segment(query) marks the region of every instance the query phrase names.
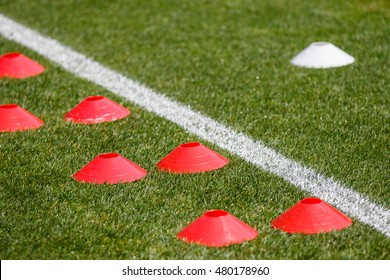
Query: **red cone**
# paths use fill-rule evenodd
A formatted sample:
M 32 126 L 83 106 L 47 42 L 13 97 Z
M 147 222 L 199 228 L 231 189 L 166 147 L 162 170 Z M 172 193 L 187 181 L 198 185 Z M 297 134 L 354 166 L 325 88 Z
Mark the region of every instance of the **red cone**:
M 193 173 L 204 172 L 213 170 L 221 168 L 226 165 L 230 161 L 219 154 L 212 150 L 197 142 L 191 142 L 189 143 L 182 144 L 161 160 L 157 165 L 160 170 L 164 170 L 168 172 L 179 173 Z
M 20 53 L 7 53 L 0 57 L 0 77 L 18 78 L 19 79 L 38 75 L 45 71 L 45 67 L 41 65 Z
M 92 183 L 101 184 L 105 183 L 112 184 L 131 182 L 143 178 L 147 174 L 146 170 L 145 170 L 129 160 L 116 153 L 105 153 L 98 156 L 73 175 L 73 178 L 78 181 Z
M 0 106 L 0 132 L 12 132 L 20 130 L 26 130 L 38 128 L 44 124 L 42 120 L 37 117 L 16 104 L 5 104 Z
M 317 198 L 305 198 L 289 209 L 281 215 L 272 221 L 272 226 L 285 232 L 292 233 L 314 234 L 322 232 L 328 232 L 334 230 L 340 230 L 352 224 L 352 220 L 348 217 L 330 205 Z
M 91 96 L 86 98 L 82 101 L 65 115 L 65 120 L 72 121 L 77 123 L 92 124 L 104 122 L 108 122 L 123 118 L 129 115 L 130 111 L 111 100 L 103 96 Z
M 177 234 L 178 238 L 190 243 L 197 243 L 201 245 L 217 247 L 226 246 L 232 244 L 238 244 L 256 238 L 258 234 L 256 230 L 227 212 L 222 210 L 211 210 L 208 211 Z

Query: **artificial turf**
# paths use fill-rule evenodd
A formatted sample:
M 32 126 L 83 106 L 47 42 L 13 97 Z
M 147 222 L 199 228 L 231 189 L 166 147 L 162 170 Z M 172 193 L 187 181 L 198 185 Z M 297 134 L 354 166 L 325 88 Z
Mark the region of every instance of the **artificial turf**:
M 340 181 L 388 208 L 390 204 L 388 147 L 389 129 L 389 85 L 386 79 L 390 74 L 387 64 L 389 49 L 389 4 L 384 1 L 350 1 L 340 3 L 336 1 L 107 1 L 16 1 L 0 1 L 1 12 L 66 44 L 106 65 L 261 141 L 294 159 Z M 0 200 L 1 204 L 0 237 L 0 259 L 114 259 L 118 258 L 157 259 L 389 259 L 390 241 L 382 234 L 356 220 L 352 226 L 342 231 L 316 235 L 288 235 L 270 228 L 270 221 L 300 199 L 308 195 L 281 179 L 262 171 L 215 146 L 205 143 L 231 160 L 225 168 L 209 173 L 194 175 L 175 175 L 158 172 L 155 164 L 165 155 L 182 142 L 200 140 L 171 123 L 141 109 L 88 82 L 80 80 L 27 49 L 0 38 L 0 53 L 19 51 L 37 60 L 48 68 L 43 75 L 23 80 L 1 79 L 1 103 L 17 103 L 43 119 L 46 125 L 35 131 L 0 134 Z M 224 209 L 256 228 L 260 236 L 254 241 L 219 249 L 189 245 L 176 239 L 175 234 L 207 209 Z M 81 184 L 72 180 L 71 175 L 98 154 L 112 151 L 118 152 L 148 170 L 149 175 L 139 182 L 114 186 Z M 91 126 L 66 123 L 62 116 L 84 97 L 98 94 L 105 95 L 133 110 L 130 117 L 119 121 Z M 288 60 L 313 41 L 329 41 L 357 58 L 352 66 L 323 70 L 309 70 L 291 66 Z

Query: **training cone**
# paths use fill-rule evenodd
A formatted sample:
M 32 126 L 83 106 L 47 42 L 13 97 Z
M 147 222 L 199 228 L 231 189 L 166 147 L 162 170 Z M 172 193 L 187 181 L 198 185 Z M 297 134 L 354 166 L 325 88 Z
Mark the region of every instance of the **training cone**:
M 213 170 L 221 168 L 226 165 L 230 161 L 219 154 L 212 150 L 197 142 L 190 142 L 182 144 L 175 149 L 160 161 L 157 165 L 158 169 L 164 171 L 176 173 L 191 173 L 204 172 Z
M 116 153 L 105 153 L 99 155 L 77 172 L 73 176 L 74 179 L 78 181 L 91 183 L 102 184 L 106 183 L 111 184 L 130 182 L 141 179 L 147 174 L 146 170 L 145 170 L 129 160 Z
M 342 50 L 332 44 L 328 42 L 314 42 L 292 59 L 291 63 L 297 66 L 308 68 L 328 68 L 339 67 L 351 64 L 356 60 L 351 56 Z
M 35 129 L 40 127 L 45 123 L 37 117 L 16 104 L 5 104 L 0 106 L 0 132 L 12 132 L 20 130 L 24 130 Z
M 186 242 L 193 243 L 197 243 L 201 245 L 217 247 L 226 246 L 232 244 L 238 244 L 256 238 L 258 234 L 256 230 L 227 212 L 222 210 L 210 210 L 205 213 L 195 221 L 190 224 L 177 234 L 178 238 Z
M 130 111 L 113 101 L 103 96 L 91 96 L 86 98 L 82 101 L 65 115 L 65 119 L 77 123 L 92 124 L 112 121 L 124 118 L 130 114 Z
M 348 217 L 330 205 L 317 198 L 305 198 L 289 209 L 281 215 L 272 221 L 272 226 L 285 232 L 292 233 L 314 234 L 336 230 L 340 230 L 351 225 L 353 221 Z
M 0 77 L 17 78 L 17 79 L 26 78 L 31 76 L 35 76 L 40 74 L 45 71 L 45 67 L 27 57 L 22 54 L 18 53 L 7 53 L 0 57 Z

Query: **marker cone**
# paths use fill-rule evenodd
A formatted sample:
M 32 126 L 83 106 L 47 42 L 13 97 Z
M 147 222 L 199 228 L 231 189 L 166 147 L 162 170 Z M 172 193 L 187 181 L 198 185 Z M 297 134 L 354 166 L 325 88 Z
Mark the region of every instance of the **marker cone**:
M 178 238 L 186 242 L 193 243 L 197 243 L 201 245 L 217 247 L 226 246 L 232 244 L 238 244 L 256 238 L 258 234 L 256 230 L 227 212 L 222 210 L 210 210 L 205 213 L 195 221 L 190 224 L 177 234 Z
M 65 119 L 77 123 L 92 124 L 112 121 L 124 118 L 130 114 L 130 111 L 113 101 L 103 96 L 91 96 L 86 98 L 82 101 L 65 115 Z
M 177 173 L 193 173 L 204 172 L 213 170 L 221 168 L 226 165 L 229 161 L 221 155 L 210 149 L 200 143 L 196 142 L 190 142 L 182 144 L 175 149 L 160 161 L 157 165 L 158 169 L 162 171 Z
M 35 129 L 40 127 L 45 123 L 37 117 L 16 104 L 5 104 L 0 106 L 0 132 L 12 132 L 20 130 L 24 130 Z
M 4 77 L 20 79 L 38 75 L 45 71 L 45 67 L 27 57 L 22 54 L 14 52 L 16 53 L 7 53 L 0 57 L 0 78 Z
M 342 50 L 332 44 L 328 42 L 314 42 L 302 51 L 296 56 L 291 60 L 291 63 L 297 66 L 308 68 L 328 68 L 339 67 L 351 64 L 356 60 L 351 56 Z
M 352 224 L 352 220 L 332 206 L 317 198 L 305 198 L 289 209 L 271 222 L 272 226 L 285 232 L 292 233 L 314 234 L 323 232 L 327 232 L 335 230 L 340 230 L 351 225 Z
M 147 172 L 145 170 L 129 160 L 116 153 L 105 153 L 99 155 L 77 172 L 73 176 L 74 179 L 78 181 L 91 183 L 102 184 L 106 183 L 111 184 L 130 182 L 141 179 L 146 176 Z

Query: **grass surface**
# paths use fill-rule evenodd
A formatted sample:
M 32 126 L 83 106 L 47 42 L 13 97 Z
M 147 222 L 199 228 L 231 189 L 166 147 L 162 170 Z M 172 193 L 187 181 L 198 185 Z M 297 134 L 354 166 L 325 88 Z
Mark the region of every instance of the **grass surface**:
M 389 85 L 385 77 L 390 77 L 390 70 L 387 66 L 390 41 L 390 6 L 384 1 L 347 1 L 343 3 L 335 1 L 212 1 L 121 1 L 96 3 L 92 1 L 0 1 L 0 11 L 151 87 L 267 144 L 288 156 L 344 183 L 389 209 Z M 381 234 L 355 220 L 353 226 L 342 231 L 312 236 L 288 235 L 271 229 L 270 221 L 307 194 L 282 180 L 258 169 L 216 147 L 206 144 L 232 160 L 226 168 L 201 175 L 174 175 L 157 172 L 155 164 L 181 142 L 201 140 L 184 132 L 175 125 L 122 100 L 92 84 L 76 78 L 25 48 L 0 38 L 0 52 L 20 51 L 48 67 L 44 75 L 24 80 L 0 80 L 1 92 L 0 103 L 17 103 L 45 120 L 45 126 L 35 131 L 0 134 L 0 200 L 1 204 L 0 237 L 0 258 L 55 259 L 113 259 L 117 258 L 154 259 L 254 259 L 390 259 L 390 241 Z M 225 209 L 259 230 L 259 237 L 254 241 L 219 249 L 189 245 L 176 239 L 174 234 L 209 209 Z M 139 182 L 112 186 L 99 186 L 76 183 L 70 176 L 98 154 L 111 151 L 118 152 L 148 170 L 148 176 Z M 133 110 L 129 119 L 91 126 L 76 125 L 64 122 L 63 115 L 84 97 L 98 94 L 105 95 Z M 330 41 L 355 57 L 356 61 L 352 66 L 325 70 L 311 70 L 294 67 L 287 61 L 313 41 Z

